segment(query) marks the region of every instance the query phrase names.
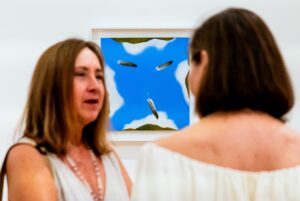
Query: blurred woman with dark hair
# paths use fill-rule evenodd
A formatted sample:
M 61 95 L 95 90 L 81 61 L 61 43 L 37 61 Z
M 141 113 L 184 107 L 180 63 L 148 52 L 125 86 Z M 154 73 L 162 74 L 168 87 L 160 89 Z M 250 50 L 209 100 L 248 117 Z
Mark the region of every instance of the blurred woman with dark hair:
M 190 45 L 190 57 L 191 70 L 189 76 L 189 82 L 190 88 L 196 99 L 195 107 L 197 113 L 201 118 L 199 122 L 169 137 L 144 145 L 138 166 L 135 184 L 132 197 L 134 201 L 161 201 L 170 200 L 174 201 L 193 200 L 226 201 L 245 200 L 300 200 L 300 135 L 285 126 L 285 116 L 293 106 L 294 96 L 289 76 L 282 57 L 270 30 L 259 16 L 249 10 L 236 8 L 229 8 L 211 17 L 195 30 Z

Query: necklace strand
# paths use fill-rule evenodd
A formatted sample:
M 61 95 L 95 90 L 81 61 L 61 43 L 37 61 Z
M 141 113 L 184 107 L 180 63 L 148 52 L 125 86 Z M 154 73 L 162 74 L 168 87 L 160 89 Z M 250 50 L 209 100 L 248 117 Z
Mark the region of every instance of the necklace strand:
M 88 189 L 90 192 L 94 200 L 95 201 L 103 201 L 104 196 L 103 195 L 103 188 L 100 171 L 99 165 L 96 157 L 92 150 L 89 147 L 89 151 L 91 156 L 93 166 L 97 181 L 97 187 L 98 193 L 94 192 L 90 185 L 87 181 L 83 176 L 75 162 L 67 153 L 66 158 L 66 159 L 69 164 L 76 175 L 83 183 Z

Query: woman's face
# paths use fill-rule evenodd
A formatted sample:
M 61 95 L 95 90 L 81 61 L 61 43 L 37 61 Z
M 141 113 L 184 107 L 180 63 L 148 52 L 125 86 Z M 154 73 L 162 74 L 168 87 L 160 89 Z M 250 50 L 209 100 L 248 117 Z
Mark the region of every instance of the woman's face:
M 75 61 L 73 84 L 74 109 L 76 117 L 79 121 L 80 124 L 84 126 L 95 120 L 102 108 L 105 96 L 105 92 L 103 76 L 103 68 L 100 63 L 95 53 L 86 47 L 80 51 Z

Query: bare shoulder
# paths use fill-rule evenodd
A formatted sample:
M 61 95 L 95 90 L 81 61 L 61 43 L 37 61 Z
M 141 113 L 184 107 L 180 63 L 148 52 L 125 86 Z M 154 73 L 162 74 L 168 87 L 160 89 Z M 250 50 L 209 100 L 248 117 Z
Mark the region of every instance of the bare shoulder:
M 181 137 L 183 133 L 183 131 L 178 131 L 176 132 L 170 136 L 168 137 L 164 137 L 159 139 L 153 142 L 156 144 L 163 147 L 168 147 L 172 145 L 177 142 L 180 137 L 181 139 Z
M 39 169 L 47 165 L 46 161 L 42 155 L 31 145 L 24 144 L 20 144 L 13 147 L 9 152 L 7 158 L 7 168 L 8 172 L 10 172 L 14 170 L 21 169 L 19 166 L 25 167 L 23 168 L 24 170 L 26 166 L 27 167 L 33 168 L 37 168 Z
M 288 144 L 293 144 L 298 148 L 300 149 L 300 132 L 299 132 L 287 127 L 284 127 L 286 128 L 282 130 L 282 134 L 285 134 L 282 136 L 285 136 L 286 142 L 290 143 Z
M 44 156 L 39 153 L 33 146 L 25 144 L 21 144 L 13 147 L 8 153 L 6 166 L 7 172 L 8 188 L 9 200 L 25 200 L 23 201 L 32 200 L 40 200 L 44 201 L 53 200 L 57 200 L 56 190 L 50 167 L 46 160 Z
M 156 144 L 165 148 L 172 149 L 170 150 L 178 151 L 184 148 L 184 147 L 188 147 L 188 146 L 191 142 L 193 138 L 193 133 L 195 132 L 195 128 L 193 128 L 193 125 L 182 130 L 176 132 L 169 137 L 158 139 L 160 140 L 155 141 Z
M 196 124 L 198 125 L 193 125 L 186 128 L 180 131 L 174 133 L 172 136 L 155 141 L 156 144 L 177 153 L 179 153 L 188 157 L 196 160 L 207 161 L 211 161 L 211 158 L 213 158 L 215 153 L 214 152 L 213 137 L 209 133 L 205 125 L 201 124 Z

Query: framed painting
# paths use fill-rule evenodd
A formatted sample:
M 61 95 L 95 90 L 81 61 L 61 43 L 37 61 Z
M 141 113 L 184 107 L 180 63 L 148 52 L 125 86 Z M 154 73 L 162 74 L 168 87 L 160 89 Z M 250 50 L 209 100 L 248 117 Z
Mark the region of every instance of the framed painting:
M 147 133 L 148 139 L 153 133 L 153 136 L 163 135 L 183 128 L 190 124 L 190 102 L 188 82 L 187 80 L 189 71 L 188 58 L 188 47 L 191 30 L 187 29 L 92 29 L 92 40 L 97 43 L 100 47 L 104 56 L 105 64 L 105 72 L 106 82 L 110 103 L 110 131 L 120 139 L 124 134 L 134 136 L 129 140 L 140 139 L 137 141 L 143 141 L 145 134 L 141 139 L 135 134 Z M 150 139 L 157 137 L 150 137 Z

